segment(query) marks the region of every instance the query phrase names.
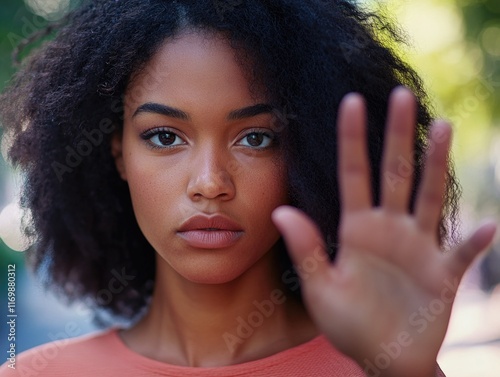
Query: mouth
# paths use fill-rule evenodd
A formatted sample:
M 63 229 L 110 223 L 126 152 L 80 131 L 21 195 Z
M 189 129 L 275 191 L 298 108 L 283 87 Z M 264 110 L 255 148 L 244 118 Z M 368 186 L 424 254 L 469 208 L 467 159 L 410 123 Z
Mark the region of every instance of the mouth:
M 196 248 L 207 249 L 217 249 L 226 248 L 232 246 L 240 239 L 243 234 L 243 231 L 235 231 L 219 229 L 200 229 L 196 230 L 193 230 L 176 233 L 189 245 Z
M 241 226 L 230 218 L 220 215 L 214 215 L 210 216 L 202 215 L 197 215 L 190 218 L 182 224 L 176 234 L 190 246 L 203 249 L 217 249 L 230 247 L 236 243 L 242 236 L 244 232 Z

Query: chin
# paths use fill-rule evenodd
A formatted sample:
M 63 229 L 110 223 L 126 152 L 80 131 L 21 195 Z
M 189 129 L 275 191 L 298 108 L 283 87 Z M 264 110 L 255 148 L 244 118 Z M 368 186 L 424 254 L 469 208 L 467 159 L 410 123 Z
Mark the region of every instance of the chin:
M 237 280 L 243 276 L 255 275 L 255 279 L 259 279 L 264 275 L 269 273 L 269 269 L 272 269 L 274 264 L 273 259 L 274 250 L 272 242 L 249 245 L 241 245 L 238 247 L 214 250 L 180 247 L 172 247 L 162 252 L 157 253 L 158 272 L 164 274 L 170 274 L 170 272 L 190 282 L 198 284 L 226 284 Z
M 176 270 L 180 275 L 187 280 L 193 283 L 200 284 L 212 285 L 225 284 L 231 283 L 241 277 L 248 269 L 241 268 L 241 269 L 234 268 L 234 266 L 227 268 L 215 268 L 207 266 L 200 268 L 192 268 L 187 271 L 185 270 Z
M 201 284 L 226 284 L 237 280 L 244 275 L 253 274 L 251 273 L 262 274 L 258 270 L 261 265 L 260 261 L 264 262 L 263 255 L 256 255 L 250 256 L 247 252 L 246 259 L 244 253 L 232 251 L 230 253 L 209 251 L 204 250 L 196 255 L 189 253 L 183 258 L 175 260 L 163 260 L 169 265 L 169 269 L 173 269 L 177 275 L 192 283 Z

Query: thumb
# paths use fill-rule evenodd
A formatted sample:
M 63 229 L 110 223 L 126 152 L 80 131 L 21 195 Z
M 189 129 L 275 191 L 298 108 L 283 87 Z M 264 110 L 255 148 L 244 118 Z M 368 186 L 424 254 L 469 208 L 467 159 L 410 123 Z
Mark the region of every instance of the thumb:
M 276 226 L 283 236 L 288 250 L 297 271 L 302 280 L 313 279 L 323 275 L 329 270 L 330 264 L 328 256 L 325 250 L 324 242 L 321 233 L 313 221 L 303 212 L 293 207 L 287 206 L 281 206 L 274 210 L 272 214 L 272 219 Z

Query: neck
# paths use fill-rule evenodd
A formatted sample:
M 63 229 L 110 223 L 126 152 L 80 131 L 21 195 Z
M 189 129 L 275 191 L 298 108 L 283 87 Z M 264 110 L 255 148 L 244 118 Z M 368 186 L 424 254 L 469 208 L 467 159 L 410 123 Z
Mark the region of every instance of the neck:
M 268 254 L 251 269 L 237 279 L 226 284 L 201 284 L 188 281 L 178 274 L 161 258 L 157 258 L 157 279 L 151 305 L 147 314 L 138 324 L 122 333 L 123 340 L 133 350 L 150 358 L 177 365 L 204 367 L 232 365 L 262 358 L 303 343 L 316 336 L 317 332 L 302 304 L 287 291 L 277 275 L 276 279 L 267 278 L 277 274 L 272 252 Z

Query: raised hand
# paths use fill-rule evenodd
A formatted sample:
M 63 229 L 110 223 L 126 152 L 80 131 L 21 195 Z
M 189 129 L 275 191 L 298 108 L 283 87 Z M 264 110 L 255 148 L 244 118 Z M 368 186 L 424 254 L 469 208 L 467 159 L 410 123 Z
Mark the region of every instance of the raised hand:
M 443 121 L 433 123 L 430 135 L 431 143 L 413 214 L 408 211 L 412 184 L 412 174 L 401 176 L 400 168 L 402 160 L 412 163 L 416 114 L 416 102 L 412 92 L 398 87 L 391 96 L 383 160 L 381 186 L 381 205 L 375 208 L 372 203 L 368 155 L 366 145 L 366 113 L 363 97 L 351 93 L 342 101 L 338 122 L 339 156 L 339 181 L 341 193 L 342 215 L 339 232 L 340 247 L 334 265 L 327 260 L 322 236 L 313 221 L 302 212 L 291 207 L 279 207 L 273 214 L 273 220 L 283 235 L 296 266 L 308 266 L 307 275 L 302 274 L 302 290 L 305 303 L 314 321 L 335 347 L 358 362 L 368 376 L 413 377 L 435 376 L 436 358 L 446 332 L 456 291 L 463 274 L 472 261 L 492 240 L 497 226 L 493 223 L 484 224 L 454 250 L 445 253 L 440 248 L 437 237 L 446 179 L 447 161 L 451 137 L 451 127 Z

